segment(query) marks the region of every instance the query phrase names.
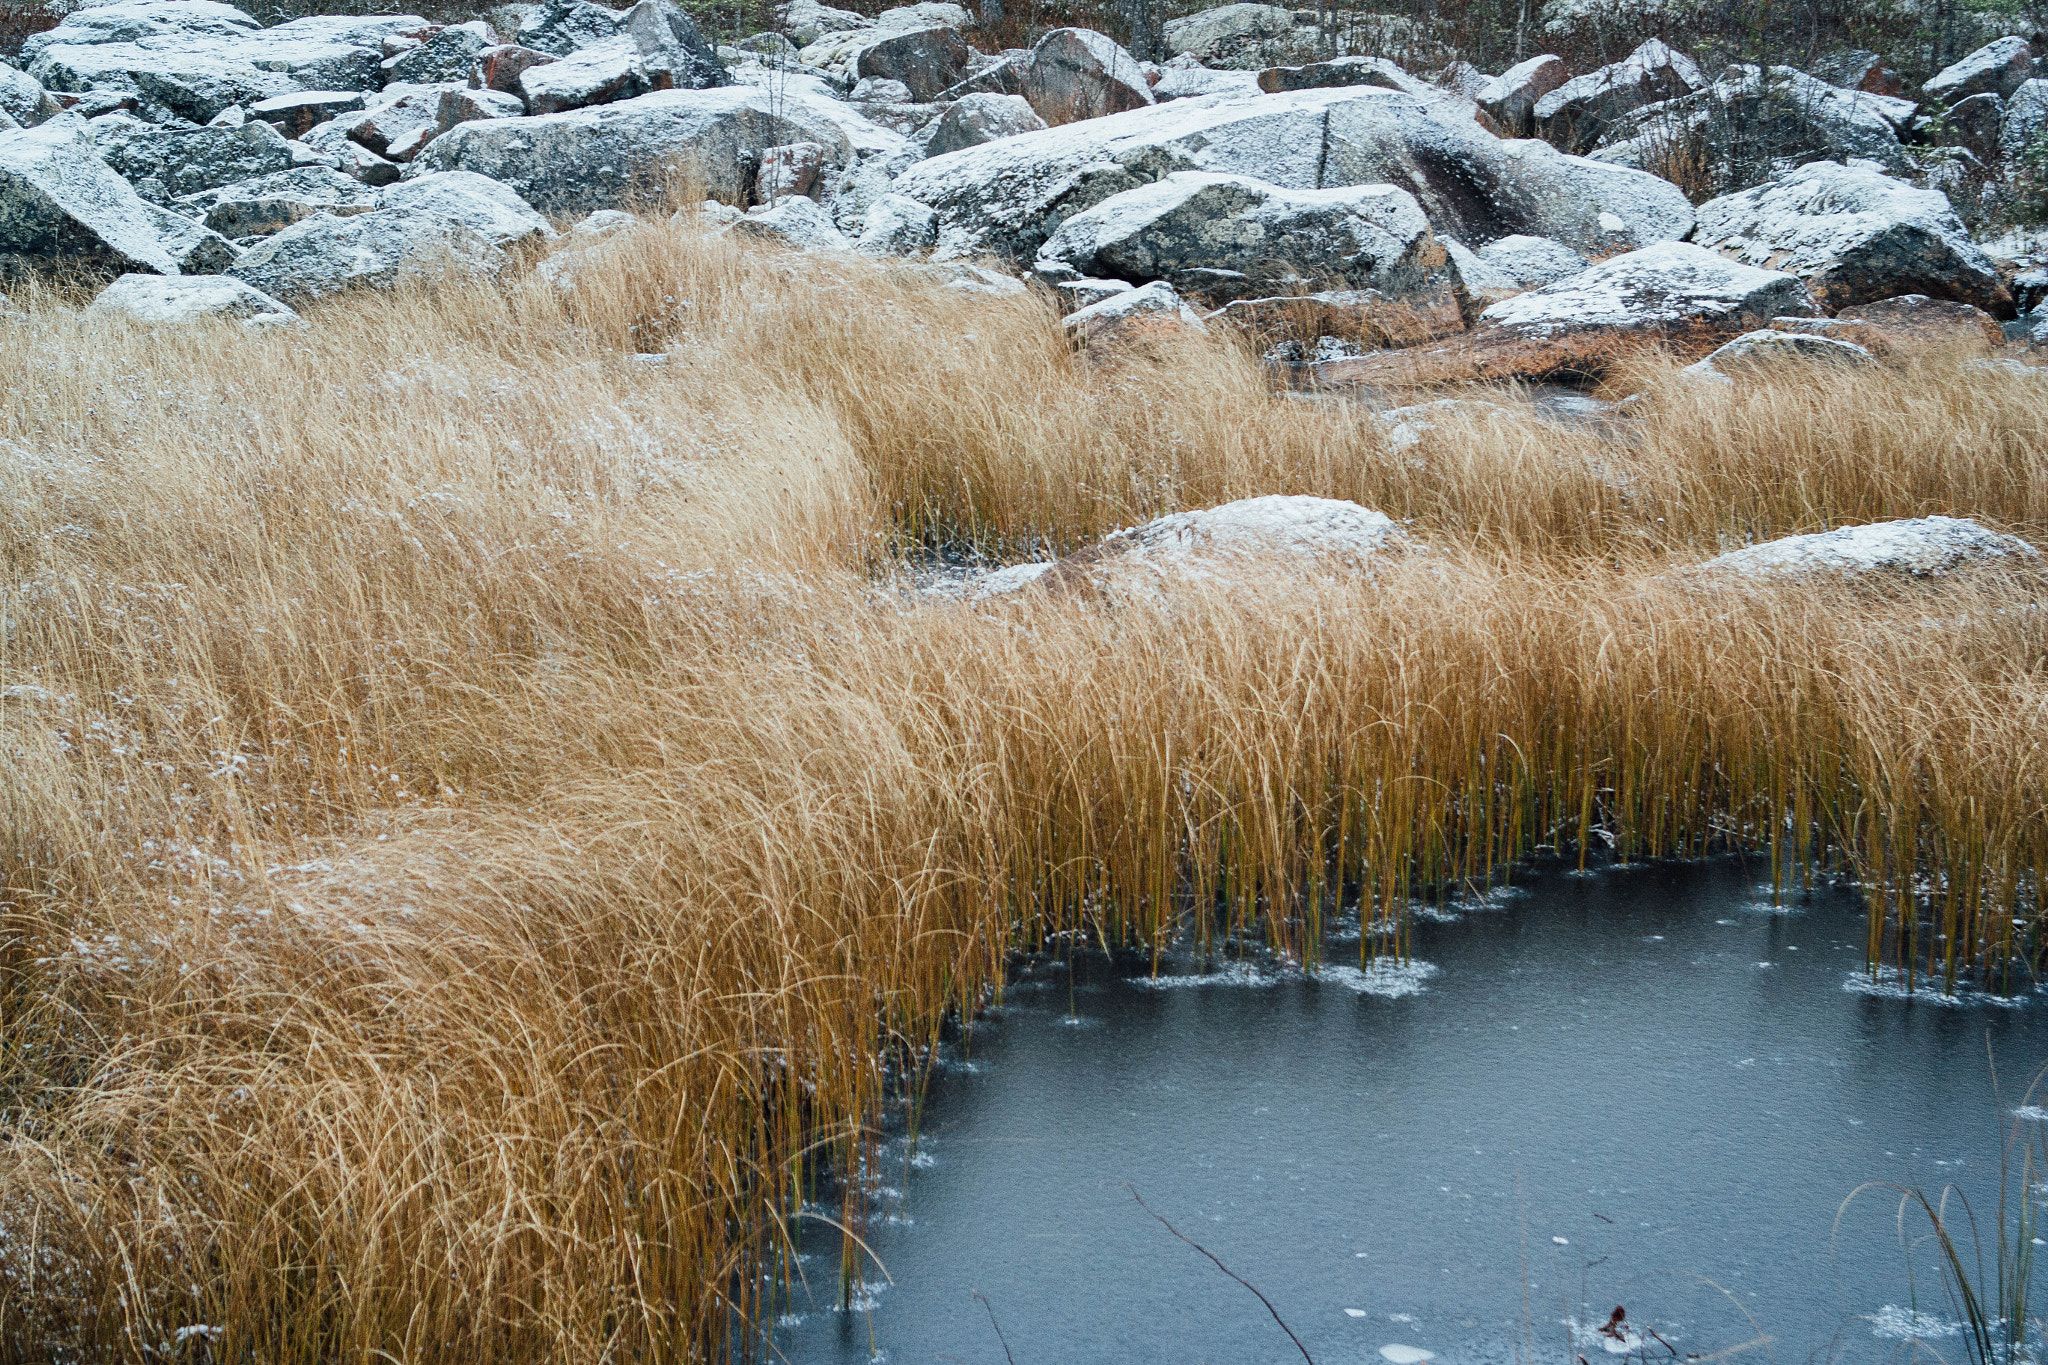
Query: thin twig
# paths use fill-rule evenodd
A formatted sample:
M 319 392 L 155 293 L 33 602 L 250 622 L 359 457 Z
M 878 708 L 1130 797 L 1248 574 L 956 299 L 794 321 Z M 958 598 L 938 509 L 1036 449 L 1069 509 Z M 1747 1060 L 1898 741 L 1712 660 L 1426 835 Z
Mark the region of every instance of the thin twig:
M 1004 1351 L 1006 1359 L 1010 1365 L 1015 1365 L 1014 1355 L 1012 1354 L 993 1312 L 991 1304 L 979 1290 L 973 1292 L 973 1297 L 982 1303 L 993 1328 Z
M 1295 1345 L 1309 1365 L 1314 1365 L 1313 1358 L 1296 1335 L 1283 1320 L 1272 1303 L 1260 1290 L 1224 1265 L 1215 1255 L 1177 1230 L 1171 1223 L 1147 1205 L 1133 1185 L 1125 1181 L 1123 1186 L 1131 1192 L 1135 1201 L 1151 1216 L 1162 1224 L 1171 1234 L 1203 1255 L 1224 1273 L 1254 1294 L 1267 1309 L 1275 1321 Z

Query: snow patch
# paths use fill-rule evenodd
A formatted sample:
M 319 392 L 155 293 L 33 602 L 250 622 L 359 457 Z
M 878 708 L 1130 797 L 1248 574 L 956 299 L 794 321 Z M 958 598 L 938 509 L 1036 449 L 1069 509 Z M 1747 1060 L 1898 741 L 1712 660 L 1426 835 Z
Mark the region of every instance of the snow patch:
M 1724 554 L 1699 566 L 1697 572 L 1755 576 L 1824 572 L 1858 575 L 1883 570 L 1921 577 L 1938 576 L 1970 564 L 2016 556 L 2039 557 L 2035 548 L 2018 538 L 1996 534 L 1972 520 L 1938 516 L 1838 528 L 1834 531 L 1787 537 Z
M 1944 992 L 1936 982 L 1922 973 L 1915 977 L 1913 988 L 1908 990 L 1906 974 L 1897 967 L 1879 967 L 1874 976 L 1866 971 L 1852 971 L 1842 985 L 1845 992 L 1878 998 L 1920 1003 L 1945 1008 L 1964 1008 L 1976 1005 L 1984 1005 L 2002 1008 L 2019 1008 L 2027 1004 L 2027 996 L 2001 996 L 1975 990 L 1960 990 L 1952 994 Z

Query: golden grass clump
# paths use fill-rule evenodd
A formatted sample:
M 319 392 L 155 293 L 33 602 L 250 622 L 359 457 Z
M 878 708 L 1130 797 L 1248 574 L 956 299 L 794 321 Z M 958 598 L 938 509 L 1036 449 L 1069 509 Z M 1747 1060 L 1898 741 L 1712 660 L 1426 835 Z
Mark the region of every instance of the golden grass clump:
M 0 500 L 0 1002 L 0 1343 L 23 1360 L 673 1361 L 751 1351 L 815 1170 L 856 1151 L 890 1074 L 999 986 L 1007 954 L 1071 933 L 1144 946 L 1236 928 L 1313 958 L 1321 920 L 1348 890 L 1373 909 L 1364 951 L 1405 953 L 1404 900 L 1449 880 L 1487 880 L 1533 849 L 1648 856 L 1769 847 L 1789 873 L 1832 859 L 1874 884 L 1873 951 L 1947 988 L 2032 959 L 2048 845 L 2048 640 L 2041 567 L 2022 561 L 1932 584 L 1709 580 L 1684 567 L 1751 538 L 1939 512 L 2048 540 L 2048 386 L 1926 355 L 1876 373 L 1808 372 L 1705 391 L 1649 358 L 1631 376 L 1648 411 L 1614 439 L 1545 422 L 1520 398 L 1445 413 L 1417 444 L 1396 450 L 1362 406 L 1277 396 L 1253 357 L 1218 335 L 1077 355 L 1040 299 L 960 291 L 927 271 L 748 251 L 682 221 L 561 249 L 550 268 L 497 288 L 352 298 L 319 308 L 305 333 L 125 329 L 29 293 L 30 321 L 0 331 Z M 1273 492 L 1349 498 L 1407 520 L 1422 549 L 1343 580 L 1239 574 L 1126 604 L 1038 593 L 979 608 L 903 592 L 899 553 L 942 542 L 1015 557 L 1068 550 L 1158 513 Z

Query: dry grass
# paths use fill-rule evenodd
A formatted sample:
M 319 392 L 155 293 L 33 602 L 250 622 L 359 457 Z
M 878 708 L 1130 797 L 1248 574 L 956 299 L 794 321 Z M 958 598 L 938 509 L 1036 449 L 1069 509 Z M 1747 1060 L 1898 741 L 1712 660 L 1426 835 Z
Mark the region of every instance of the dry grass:
M 304 335 L 127 331 L 27 301 L 35 321 L 0 331 L 0 373 L 16 376 L 0 419 L 0 907 L 0 1228 L 0 1342 L 29 1360 L 668 1361 L 760 1348 L 736 1327 L 762 1303 L 812 1170 L 855 1149 L 893 1060 L 915 1062 L 947 1017 L 998 987 L 1006 953 L 1070 929 L 1146 943 L 1238 924 L 1302 953 L 1342 887 L 1390 912 L 1373 950 L 1400 952 L 1402 898 L 1444 877 L 1485 878 L 1536 846 L 1645 855 L 1769 845 L 1791 866 L 1838 858 L 1878 883 L 1873 935 L 1944 982 L 2031 951 L 2048 851 L 2048 624 L 2034 567 L 1941 585 L 1708 587 L 1669 569 L 1746 538 L 1891 516 L 1955 512 L 2048 540 L 2048 388 L 1925 356 L 1875 376 L 1818 371 L 1735 391 L 1700 391 L 1645 361 L 1649 414 L 1627 442 L 1551 427 L 1523 408 L 1447 418 L 1413 449 L 1390 451 L 1362 410 L 1273 396 L 1252 358 L 1218 338 L 1076 357 L 1040 303 L 948 291 L 913 273 L 741 252 L 682 227 L 649 227 L 593 247 L 573 285 L 353 300 L 324 308 Z M 1365 580 L 1217 584 L 1124 608 L 1039 595 L 990 610 L 910 601 L 888 585 L 896 551 L 923 540 L 1062 550 L 1157 512 L 1272 491 L 1344 496 L 1407 518 L 1430 547 Z

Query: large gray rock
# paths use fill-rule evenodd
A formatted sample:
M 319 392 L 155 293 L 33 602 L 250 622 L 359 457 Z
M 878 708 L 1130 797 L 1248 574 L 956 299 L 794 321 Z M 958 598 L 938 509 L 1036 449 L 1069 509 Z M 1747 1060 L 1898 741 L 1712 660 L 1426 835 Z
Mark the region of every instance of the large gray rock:
M 1174 55 L 1189 55 L 1211 66 L 1256 59 L 1262 44 L 1287 33 L 1295 27 L 1292 11 L 1276 6 L 1252 3 L 1238 3 L 1207 10 L 1167 23 L 1162 31 L 1167 51 Z
M 1439 95 L 1442 90 L 1410 75 L 1388 59 L 1372 56 L 1345 56 L 1299 65 L 1270 67 L 1258 73 L 1257 82 L 1261 90 L 1272 94 L 1286 91 L 1365 85 L 1399 90 L 1418 95 Z
M 514 44 L 502 44 L 482 49 L 472 60 L 469 79 L 470 87 L 517 95 L 520 89 L 519 80 L 529 68 L 556 60 L 555 55 Z
M 1916 189 L 1889 177 L 1868 163 L 1845 165 L 1816 161 L 1774 183 L 1702 204 L 1694 242 L 1734 260 L 1797 275 L 1830 310 L 1904 294 L 1920 294 L 1972 304 L 2000 317 L 2012 314 L 2011 298 L 1988 257 L 1969 241 L 1968 233 L 1941 192 Z
M 150 325 L 185 324 L 209 318 L 238 319 L 265 324 L 281 324 L 297 321 L 297 314 L 280 301 L 242 281 L 217 275 L 178 277 L 130 274 L 121 276 L 98 295 L 86 311 L 88 316 L 113 317 Z
M 1568 81 L 1568 70 L 1562 57 L 1544 53 L 1519 63 L 1491 81 L 1476 94 L 1475 103 L 1493 125 L 1492 131 L 1503 137 L 1523 138 L 1533 135 L 1536 103 Z
M 227 237 L 240 238 L 268 235 L 321 212 L 344 216 L 370 211 L 379 205 L 376 191 L 355 178 L 329 167 L 302 167 L 258 177 L 177 200 L 175 208 L 202 218 L 207 227 Z
M 1181 55 L 1148 69 L 1148 78 L 1156 72 L 1158 78 L 1151 88 L 1156 102 L 1223 94 L 1249 96 L 1259 92 L 1256 72 L 1247 70 L 1217 70 L 1206 67 L 1194 57 Z
M 1356 87 L 1241 97 L 1217 96 L 1188 99 L 1002 140 L 932 158 L 908 169 L 893 188 L 940 213 L 942 253 L 990 252 L 1027 262 L 1062 220 L 1118 194 L 1183 170 L 1249 176 L 1292 191 L 1387 183 L 1413 194 L 1435 229 L 1472 245 L 1519 233 L 1550 237 L 1591 255 L 1684 236 L 1692 227 L 1693 209 L 1679 188 L 1652 175 L 1561 154 L 1539 141 L 1502 142 L 1477 126 L 1457 105 L 1384 89 Z
M 447 26 L 432 33 L 421 43 L 385 60 L 381 65 L 385 81 L 420 84 L 468 79 L 475 58 L 484 50 L 496 44 L 495 34 L 483 20 Z
M 1202 330 L 1200 318 L 1180 297 L 1170 284 L 1164 281 L 1156 281 L 1142 287 L 1117 292 L 1067 314 L 1062 323 L 1069 335 L 1085 341 L 1098 342 L 1127 337 L 1161 326 Z
M 1531 111 L 1536 134 L 1569 153 L 1585 153 L 1597 145 L 1613 122 L 1640 107 L 1689 95 L 1709 84 L 1694 62 L 1653 38 L 1640 45 L 1626 59 L 1566 82 L 1538 99 Z
M 430 213 L 465 225 L 499 249 L 550 240 L 556 235 L 550 224 L 509 186 L 467 171 L 448 171 L 419 176 L 382 191 L 378 207 Z
M 1736 378 L 1767 372 L 1784 361 L 1863 367 L 1872 363 L 1873 358 L 1869 350 L 1855 343 L 1824 335 L 1785 330 L 1759 329 L 1741 335 L 1724 344 L 1680 373 L 1687 379 L 1732 385 Z
M 444 133 L 461 123 L 484 119 L 522 117 L 527 113 L 520 97 L 488 88 L 469 88 L 442 91 L 438 100 L 435 123 L 437 134 Z
M 1923 92 L 1952 106 L 1969 96 L 1988 91 L 2009 98 L 2022 84 L 2033 76 L 2033 52 L 2025 38 L 2009 35 L 1980 48 L 1930 78 L 1922 87 Z
M 467 88 L 449 83 L 421 86 L 391 86 L 370 101 L 363 112 L 338 119 L 348 138 L 379 156 L 399 164 L 413 159 L 441 132 L 440 113 L 442 96 L 450 91 Z
M 732 236 L 803 250 L 850 250 L 853 245 L 838 230 L 829 214 L 812 199 L 801 196 L 790 196 L 770 207 L 755 210 L 730 225 L 727 230 Z
M 91 125 L 95 147 L 108 165 L 128 179 L 142 197 L 163 205 L 214 188 L 291 169 L 297 161 L 291 142 L 267 121 L 251 120 L 238 127 L 205 127 L 187 130 L 160 129 L 130 118 L 107 118 Z
M 181 267 L 160 240 L 150 206 L 97 155 L 82 119 L 62 114 L 33 128 L 0 133 L 0 257 L 63 261 L 97 269 L 177 274 Z
M 808 47 L 828 34 L 856 31 L 873 27 L 873 20 L 852 11 L 825 6 L 814 0 L 790 0 L 787 4 L 777 5 L 775 12 L 778 28 L 799 48 Z
M 336 168 L 367 185 L 380 186 L 396 181 L 402 172 L 401 166 L 378 155 L 350 136 L 358 123 L 359 114 L 346 114 L 316 126 L 304 135 L 302 142 Z
M 2040 552 L 2021 539 L 1994 532 L 1971 520 L 1932 515 L 1924 518 L 1881 522 L 1777 539 L 1723 554 L 1690 570 L 1693 575 L 1747 578 L 1886 575 L 1931 578 L 2001 560 L 2037 560 Z
M 20 70 L 0 62 L 0 117 L 7 117 L 20 127 L 33 127 L 62 111 L 60 103 L 32 77 Z
M 778 100 L 772 92 L 746 86 L 696 91 L 662 91 L 622 102 L 551 115 L 463 123 L 431 143 L 416 163 L 431 171 L 467 170 L 507 184 L 536 209 L 549 214 L 582 214 L 622 205 L 638 194 L 659 192 L 658 176 L 692 167 L 708 192 L 723 199 L 743 199 L 751 175 L 744 159 L 776 146 L 811 140 L 829 149 L 836 166 L 851 160 L 851 144 L 839 125 L 799 100 Z
M 615 34 L 572 49 L 555 62 L 527 67 L 519 77 L 519 88 L 532 113 L 542 114 L 620 101 L 658 90 L 696 90 L 729 85 L 731 76 L 689 16 L 668 0 L 642 0 L 619 16 Z
M 2004 104 L 1999 136 L 2000 153 L 2005 157 L 2016 159 L 2022 156 L 2048 132 L 2048 79 L 2035 78 L 2023 83 Z
M 326 121 L 365 109 L 365 95 L 358 91 L 299 91 L 256 102 L 248 107 L 248 115 L 274 125 L 287 139 L 299 138 Z
M 1064 261 L 1086 276 L 1143 282 L 1165 279 L 1182 292 L 1215 293 L 1220 283 L 1229 297 L 1272 292 L 1292 282 L 1329 279 L 1397 295 L 1419 291 L 1428 272 L 1444 261 L 1414 196 L 1385 184 L 1290 192 L 1248 177 L 1181 171 L 1155 183 L 1120 193 L 1066 220 L 1040 250 L 1039 261 Z
M 145 203 L 163 251 L 170 255 L 182 273 L 206 275 L 223 273 L 238 261 L 242 253 L 228 238 L 204 224 L 175 211 Z
M 1129 52 L 1102 34 L 1079 28 L 1059 28 L 1047 34 L 1035 45 L 1023 76 L 1021 93 L 1047 126 L 1056 126 L 1148 106 L 1155 102 L 1145 75 Z
M 315 16 L 264 29 L 225 5 L 203 5 L 203 0 L 135 0 L 129 4 L 79 11 L 23 47 L 30 74 L 54 91 L 123 90 L 184 119 L 205 124 L 225 109 L 301 90 L 375 90 L 381 85 L 384 38 L 427 26 L 422 18 L 407 15 L 376 17 Z M 128 21 L 106 24 L 106 9 L 122 11 Z
M 290 302 L 321 298 L 355 288 L 389 288 L 398 284 L 459 282 L 493 275 L 504 264 L 504 256 L 481 233 L 438 214 L 407 208 L 386 208 L 350 217 L 315 215 L 277 233 L 247 253 L 231 274 L 267 293 Z
M 927 154 L 935 156 L 1011 136 L 1044 129 L 1048 126 L 1021 95 L 980 93 L 967 95 L 955 101 L 939 121 L 927 146 Z
M 936 241 L 937 229 L 936 217 L 930 208 L 899 195 L 885 195 L 865 209 L 863 225 L 855 249 L 865 255 L 908 255 L 928 250 Z
M 1549 239 L 1524 235 L 1513 235 L 1489 243 L 1478 250 L 1477 258 L 1509 280 L 1517 291 L 1540 287 L 1583 273 L 1590 265 L 1584 258 L 1561 243 Z

